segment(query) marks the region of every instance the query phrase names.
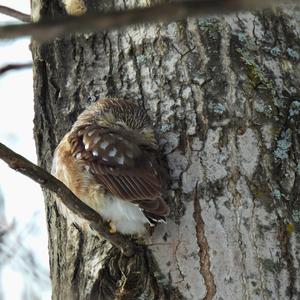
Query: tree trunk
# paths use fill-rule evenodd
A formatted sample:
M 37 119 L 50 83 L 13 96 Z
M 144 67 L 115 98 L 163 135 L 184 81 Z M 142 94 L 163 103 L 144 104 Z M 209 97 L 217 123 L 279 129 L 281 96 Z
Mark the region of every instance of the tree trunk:
M 176 23 L 135 26 L 127 29 L 64 37 L 43 45 L 32 41 L 34 68 L 35 114 L 35 136 L 40 164 L 49 170 L 54 149 L 79 114 L 89 103 L 104 97 L 126 98 L 146 107 L 155 125 L 157 136 L 169 167 L 170 183 L 168 199 L 172 212 L 167 224 L 157 226 L 150 242 L 132 258 L 124 257 L 106 241 L 84 234 L 74 226 L 70 226 L 59 214 L 51 196 L 45 191 L 49 234 L 50 265 L 54 299 L 244 299 L 300 299 L 299 247 L 300 243 L 300 204 L 299 200 L 300 174 L 299 128 L 300 122 L 300 67 L 299 10 L 287 8 L 255 13 L 242 13 L 225 17 L 193 18 Z M 146 1 L 105 1 L 89 1 L 88 10 L 125 9 L 145 5 Z M 64 13 L 59 1 L 41 0 L 41 17 L 55 17 Z

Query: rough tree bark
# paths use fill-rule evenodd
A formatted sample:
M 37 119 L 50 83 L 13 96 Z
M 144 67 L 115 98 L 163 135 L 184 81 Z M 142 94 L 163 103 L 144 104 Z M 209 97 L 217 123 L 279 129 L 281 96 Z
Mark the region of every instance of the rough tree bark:
M 129 99 L 145 106 L 153 120 L 157 135 L 169 166 L 170 184 L 168 202 L 173 210 L 167 224 L 157 227 L 149 246 L 140 250 L 133 258 L 125 258 L 107 242 L 82 233 L 73 226 L 69 226 L 59 214 L 50 195 L 45 191 L 49 233 L 49 250 L 54 299 L 269 299 L 300 299 L 299 249 L 300 243 L 300 205 L 299 201 L 300 159 L 299 129 L 300 121 L 300 66 L 299 9 L 288 8 L 200 19 L 194 18 L 175 23 L 137 26 L 118 31 L 68 36 L 47 44 L 32 43 L 34 68 L 35 116 L 35 137 L 40 164 L 49 170 L 54 148 L 85 106 L 99 98 L 110 96 Z M 134 0 L 87 1 L 89 10 L 125 9 L 145 5 L 152 1 Z M 60 1 L 41 0 L 41 17 L 54 17 L 65 13 Z

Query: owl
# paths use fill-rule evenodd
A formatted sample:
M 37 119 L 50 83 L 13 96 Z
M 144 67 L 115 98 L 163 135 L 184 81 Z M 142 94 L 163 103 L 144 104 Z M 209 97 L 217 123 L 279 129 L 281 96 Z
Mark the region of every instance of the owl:
M 140 236 L 145 234 L 149 225 L 154 225 L 158 222 L 165 221 L 165 217 L 169 214 L 169 207 L 161 196 L 164 181 L 162 177 L 165 173 L 160 163 L 158 146 L 149 116 L 143 108 L 129 101 L 118 99 L 103 99 L 94 103 L 81 113 L 69 132 L 63 138 L 55 150 L 51 173 L 66 185 L 78 198 L 96 211 L 110 224 L 111 232 L 119 232 L 123 234 Z M 75 216 L 59 201 L 58 206 L 67 219 L 85 228 L 85 221 Z

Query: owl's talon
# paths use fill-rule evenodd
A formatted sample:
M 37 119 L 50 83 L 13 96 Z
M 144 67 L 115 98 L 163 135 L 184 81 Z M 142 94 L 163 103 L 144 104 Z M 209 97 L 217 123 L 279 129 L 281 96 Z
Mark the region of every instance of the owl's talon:
M 109 228 L 109 233 L 113 234 L 117 232 L 116 227 L 116 225 L 111 221 L 109 222 L 110 230 Z

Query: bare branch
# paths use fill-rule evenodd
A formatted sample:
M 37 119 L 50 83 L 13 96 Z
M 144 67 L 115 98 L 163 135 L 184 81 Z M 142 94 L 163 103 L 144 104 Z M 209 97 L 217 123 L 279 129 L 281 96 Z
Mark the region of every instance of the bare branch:
M 26 23 L 30 23 L 31 21 L 31 16 L 18 11 L 8 7 L 0 5 L 0 13 L 3 14 L 7 15 L 14 18 Z
M 8 64 L 1 67 L 0 68 L 0 75 L 2 75 L 7 72 L 13 70 L 18 70 L 26 68 L 30 68 L 32 67 L 32 63 L 25 63 L 21 64 L 21 63 L 19 64 Z
M 274 4 L 278 4 L 278 0 L 267 0 L 263 1 L 255 0 L 202 0 L 192 1 L 173 2 L 146 8 L 140 8 L 117 12 L 113 12 L 99 15 L 85 15 L 78 17 L 68 17 L 52 20 L 44 21 L 37 23 L 18 25 L 11 25 L 0 27 L 0 39 L 13 38 L 29 35 L 40 41 L 48 41 L 56 37 L 64 36 L 64 34 L 75 33 L 93 32 L 103 30 L 113 29 L 136 24 L 154 22 L 168 22 L 175 21 L 189 17 L 196 16 L 203 16 L 219 14 L 230 13 L 240 10 L 247 10 L 264 8 Z M 293 0 L 280 0 L 282 4 L 292 1 Z
M 113 234 L 109 234 L 109 227 L 99 214 L 79 199 L 61 182 L 53 176 L 38 166 L 32 163 L 26 159 L 0 143 L 0 158 L 4 161 L 13 169 L 32 179 L 43 187 L 56 194 L 65 205 L 75 214 L 80 218 L 85 219 L 89 224 L 89 226 L 112 244 L 118 248 L 127 256 L 132 256 L 137 245 L 130 240 L 129 238 L 117 233 Z

